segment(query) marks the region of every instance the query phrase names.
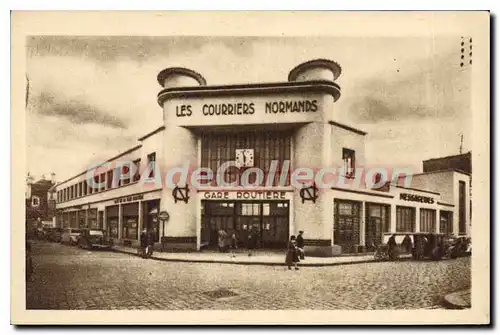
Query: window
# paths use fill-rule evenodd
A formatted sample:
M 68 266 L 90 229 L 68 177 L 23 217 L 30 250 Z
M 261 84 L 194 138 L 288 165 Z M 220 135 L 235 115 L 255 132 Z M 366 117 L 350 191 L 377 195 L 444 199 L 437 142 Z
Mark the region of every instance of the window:
M 85 179 L 82 183 L 82 185 L 83 195 L 86 196 L 88 192 L 87 193 L 88 189 L 87 182 Z
M 140 165 L 141 159 L 138 159 L 133 162 L 135 166 L 136 169 L 135 173 L 133 177 L 133 181 L 135 182 L 140 180 Z
M 459 181 L 459 234 L 466 234 L 466 201 L 465 186 L 466 186 L 464 181 Z
M 354 177 L 355 171 L 355 151 L 350 149 L 344 148 L 342 150 L 343 168 L 345 177 L 350 178 Z
M 217 172 L 220 166 L 229 161 L 237 161 L 238 156 L 250 165 L 263 171 L 263 181 L 261 185 L 264 184 L 269 176 L 275 177 L 269 181 L 271 185 L 278 185 L 285 186 L 290 185 L 290 179 L 289 164 L 291 156 L 291 134 L 287 131 L 275 131 L 247 131 L 220 133 L 206 132 L 202 134 L 201 147 L 201 167 L 206 168 L 210 168 L 214 173 L 212 182 L 214 186 L 217 178 Z M 240 181 L 241 175 L 249 166 L 240 168 L 232 167 L 225 170 L 225 175 L 221 176 L 227 182 Z M 251 173 L 247 181 L 253 185 L 257 181 L 255 173 Z M 270 171 L 275 171 L 274 176 Z
M 128 164 L 124 164 L 121 168 L 121 172 L 120 185 L 126 185 L 130 183 L 130 168 Z
M 420 231 L 423 232 L 427 232 L 432 233 L 436 232 L 436 211 L 431 209 L 422 209 L 424 208 L 420 209 Z
M 105 173 L 101 173 L 99 177 L 100 187 L 99 189 L 100 191 L 104 191 L 105 189 Z
M 414 232 L 415 230 L 416 213 L 415 208 L 410 207 L 396 206 L 396 232 Z
M 155 174 L 156 164 L 156 152 L 152 153 L 147 156 L 148 164 L 148 168 L 151 169 L 151 170 L 149 174 L 149 178 L 154 178 Z
M 334 244 L 342 246 L 342 252 L 352 252 L 356 250 L 356 245 L 358 245 L 360 241 L 361 206 L 361 202 L 336 199 L 334 201 Z
M 260 204 L 258 203 L 242 203 L 241 206 L 241 215 L 248 216 L 259 216 L 260 214 Z
M 112 169 L 108 171 L 107 172 L 107 179 L 106 183 L 107 185 L 106 184 L 107 189 L 111 189 L 113 185 L 113 171 Z
M 40 205 L 40 198 L 37 196 L 32 196 L 32 204 L 31 202 L 32 207 L 39 207 Z
M 93 192 L 95 193 L 99 192 L 99 177 L 101 176 L 97 175 L 94 175 L 93 179 L 94 181 L 93 188 Z
M 440 211 L 440 233 L 444 233 L 450 235 L 453 233 L 453 212 L 451 211 Z

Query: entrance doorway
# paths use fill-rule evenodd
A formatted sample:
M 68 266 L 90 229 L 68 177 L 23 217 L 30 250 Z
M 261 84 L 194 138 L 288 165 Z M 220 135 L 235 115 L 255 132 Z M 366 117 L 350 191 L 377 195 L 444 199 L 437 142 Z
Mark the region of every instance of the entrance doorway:
M 383 237 L 384 233 L 390 232 L 390 205 L 379 204 L 375 203 L 366 203 L 365 206 L 366 211 L 365 218 L 366 225 L 365 226 L 365 242 L 367 251 L 374 251 L 376 245 L 380 245 L 383 241 Z
M 358 251 L 360 240 L 360 218 L 361 202 L 335 199 L 334 202 L 334 244 L 342 247 L 342 253 L 352 253 Z
M 238 247 L 246 248 L 249 236 L 252 231 L 257 240 L 257 248 L 285 248 L 287 243 L 289 232 L 289 201 L 256 201 L 252 202 L 236 201 L 203 201 L 202 203 L 202 210 L 201 245 L 207 247 L 216 247 L 218 243 L 218 233 L 222 228 L 229 234 L 236 233 L 238 243 Z

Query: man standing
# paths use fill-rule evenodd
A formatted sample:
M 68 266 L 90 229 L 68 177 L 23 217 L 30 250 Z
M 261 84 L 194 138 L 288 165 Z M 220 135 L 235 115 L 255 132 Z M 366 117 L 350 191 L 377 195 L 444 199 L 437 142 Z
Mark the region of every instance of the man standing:
M 140 235 L 140 254 L 142 258 L 146 258 L 147 252 L 147 248 L 149 243 L 148 238 L 148 233 L 146 228 L 143 228 Z
M 296 239 L 297 246 L 301 260 L 303 260 L 305 259 L 304 246 L 304 242 L 303 235 L 304 231 L 300 230 L 298 235 Z

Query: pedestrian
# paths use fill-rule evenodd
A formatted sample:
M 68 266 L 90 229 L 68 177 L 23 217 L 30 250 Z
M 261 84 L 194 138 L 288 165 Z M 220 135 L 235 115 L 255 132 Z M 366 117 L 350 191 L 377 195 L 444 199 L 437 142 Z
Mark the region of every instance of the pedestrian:
M 295 266 L 295 270 L 299 270 L 297 263 L 299 262 L 299 257 L 298 255 L 299 253 L 296 242 L 296 238 L 293 234 L 290 238 L 288 245 L 285 262 L 288 267 L 288 270 L 291 270 L 291 266 Z
M 221 252 L 225 252 L 226 250 L 226 240 L 227 234 L 224 229 L 221 228 L 218 233 L 218 243 L 219 251 Z
M 397 244 L 395 235 L 392 235 L 389 239 L 387 244 L 388 246 L 388 253 L 389 259 L 393 260 L 397 258 L 398 254 L 397 253 Z
M 255 248 L 256 248 L 257 240 L 257 235 L 255 232 L 254 228 L 252 227 L 249 232 L 248 234 L 247 247 L 249 252 L 248 255 L 249 257 L 253 255 L 252 254 Z
M 237 235 L 235 230 L 234 229 L 231 235 L 231 246 L 233 250 L 239 249 L 238 248 L 238 242 Z
M 147 257 L 146 256 L 146 251 L 149 243 L 148 238 L 148 233 L 146 228 L 143 228 L 140 235 L 140 256 L 143 258 Z
M 407 233 L 404 238 L 401 244 L 401 245 L 403 249 L 406 253 L 411 253 L 413 245 L 411 244 L 413 244 L 410 236 Z
M 303 235 L 304 231 L 300 230 L 298 235 L 296 239 L 297 247 L 299 252 L 300 260 L 304 260 L 305 258 L 304 246 L 304 242 Z
M 155 240 L 156 233 L 154 229 L 149 229 L 148 234 L 148 240 L 147 253 L 147 257 L 148 257 L 152 256 Z

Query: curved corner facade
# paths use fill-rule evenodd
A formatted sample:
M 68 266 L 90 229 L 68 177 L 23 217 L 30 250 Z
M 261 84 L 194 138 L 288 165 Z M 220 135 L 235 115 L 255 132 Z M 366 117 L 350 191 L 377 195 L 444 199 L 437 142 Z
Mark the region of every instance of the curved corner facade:
M 220 86 L 208 86 L 201 74 L 185 68 L 168 68 L 160 72 L 157 79 L 162 88 L 157 98 L 162 109 L 164 124 L 152 135 L 141 138 L 141 144 L 136 150 L 140 167 L 151 161 L 151 153 L 156 153 L 155 163 L 163 178 L 161 185 L 153 189 L 136 186 L 103 189 L 79 202 L 77 198 L 68 201 L 64 190 L 72 185 L 70 181 L 58 185 L 58 208 L 64 225 L 64 216 L 82 203 L 103 212 L 102 227 L 109 229 L 108 204 L 113 203 L 117 242 L 138 243 L 138 231 L 150 221 L 157 234 L 157 241 L 176 249 L 196 249 L 216 247 L 218 230 L 234 231 L 243 247 L 252 231 L 258 238 L 258 245 L 263 248 L 280 248 L 286 246 L 289 236 L 303 229 L 307 253 L 321 257 L 368 250 L 373 241 L 382 243 L 393 233 L 425 231 L 468 234 L 470 230 L 469 176 L 455 171 L 418 175 L 410 186 L 395 182 L 376 189 L 369 188 L 364 180 L 354 188 L 336 184 L 328 187 L 318 187 L 316 183 L 334 171 L 341 172 L 343 180 L 356 180 L 358 170 L 365 166 L 365 132 L 335 120 L 336 102 L 341 96 L 340 86 L 335 83 L 341 72 L 339 64 L 326 60 L 314 60 L 299 65 L 291 71 L 287 82 Z M 169 212 L 169 221 L 158 222 L 155 212 Z M 129 234 L 129 217 L 137 217 L 136 229 Z M 112 203 L 121 197 L 130 201 Z M 107 186 L 108 174 L 104 173 L 103 180 Z M 138 194 L 144 195 L 136 201 L 132 198 Z M 150 201 L 148 207 L 144 207 L 145 200 Z M 192 187 L 195 178 L 199 185 Z

